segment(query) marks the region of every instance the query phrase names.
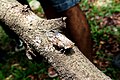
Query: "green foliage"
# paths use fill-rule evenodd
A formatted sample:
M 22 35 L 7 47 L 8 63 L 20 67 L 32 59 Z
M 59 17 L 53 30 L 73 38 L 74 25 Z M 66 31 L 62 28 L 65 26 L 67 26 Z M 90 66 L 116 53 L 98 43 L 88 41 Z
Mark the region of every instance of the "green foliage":
M 93 39 L 95 43 L 99 45 L 99 43 L 101 40 L 106 41 L 108 40 L 109 36 L 108 34 L 113 34 L 113 32 L 110 27 L 106 27 L 101 29 L 100 30 L 98 26 L 95 27 L 91 26 L 92 39 Z
M 27 0 L 29 2 L 33 0 Z
M 115 76 L 119 76 L 118 72 L 119 74 L 119 69 L 117 68 L 115 68 L 111 65 L 103 71 L 102 72 L 106 74 L 111 77 L 112 77 L 112 80 L 119 80 L 118 77 Z
M 15 53 L 14 55 L 12 54 L 7 55 L 7 58 L 5 58 L 9 60 L 6 60 L 6 63 L 0 63 L 0 80 L 4 80 L 9 78 L 9 80 L 32 80 L 28 77 L 31 75 L 38 75 L 38 77 L 42 74 L 48 75 L 47 74 L 47 69 L 49 65 L 46 63 L 42 61 L 40 62 L 42 63 L 38 63 L 33 61 L 28 60 L 26 56 L 25 57 L 24 53 Z M 54 79 L 49 78 L 48 80 L 50 79 L 53 80 L 58 80 L 58 78 L 52 78 Z
M 88 0 L 82 0 L 80 5 L 82 9 L 82 10 L 86 12 L 86 15 L 88 19 L 89 24 L 91 29 L 92 36 L 92 40 L 93 40 L 95 44 L 94 43 L 94 47 L 98 47 L 103 45 L 99 42 L 102 41 L 107 42 L 109 40 L 110 36 L 113 36 L 118 42 L 119 44 L 120 42 L 120 28 L 115 26 L 102 26 L 102 28 L 100 27 L 100 23 L 101 23 L 103 18 L 105 17 L 109 17 L 110 16 L 114 13 L 119 13 L 120 11 L 120 7 L 119 3 L 115 3 L 114 1 L 111 3 L 106 7 L 98 7 L 92 4 L 93 3 L 89 4 L 88 5 Z M 112 80 L 119 80 L 118 77 L 119 75 L 118 74 L 120 73 L 118 68 L 115 67 L 111 64 L 104 70 L 103 71 L 104 73 L 112 78 Z M 105 51 L 104 49 L 98 49 L 96 52 L 96 56 L 101 59 L 104 59 L 110 62 L 111 63 L 113 58 L 112 56 L 106 56 Z
M 115 37 L 116 37 L 118 42 L 120 43 L 120 27 L 114 27 L 113 30 L 114 32 L 113 33 Z
M 0 42 L 1 46 L 0 47 L 4 46 L 8 44 L 9 40 L 8 36 L 6 35 L 1 26 L 0 27 Z
M 0 80 L 6 79 L 5 78 L 2 71 L 0 71 Z

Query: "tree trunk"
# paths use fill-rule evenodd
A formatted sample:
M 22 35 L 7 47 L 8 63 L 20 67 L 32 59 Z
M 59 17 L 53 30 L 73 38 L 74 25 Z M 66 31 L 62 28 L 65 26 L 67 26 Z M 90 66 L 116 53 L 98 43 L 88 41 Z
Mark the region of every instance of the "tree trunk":
M 11 29 L 20 36 L 27 45 L 27 51 L 30 47 L 31 50 L 35 50 L 47 60 L 56 70 L 62 79 L 67 80 L 111 80 L 111 79 L 95 67 L 84 55 L 80 52 L 76 46 L 70 47 L 71 48 L 68 52 L 65 48 L 64 52 L 58 50 L 53 46 L 54 42 L 51 42 L 49 39 L 50 36 L 47 35 L 51 34 L 53 38 L 54 35 L 55 37 L 54 28 L 56 33 L 57 30 L 55 29 L 58 29 L 62 27 L 65 27 L 65 24 L 62 18 L 57 19 L 45 20 L 47 19 L 42 19 L 37 16 L 27 8 L 16 1 L 14 0 L 1 0 L 0 3 L 0 20 L 9 26 L 10 30 Z M 65 45 L 62 47 L 66 47 L 66 45 Z M 36 55 L 35 53 L 34 55 Z

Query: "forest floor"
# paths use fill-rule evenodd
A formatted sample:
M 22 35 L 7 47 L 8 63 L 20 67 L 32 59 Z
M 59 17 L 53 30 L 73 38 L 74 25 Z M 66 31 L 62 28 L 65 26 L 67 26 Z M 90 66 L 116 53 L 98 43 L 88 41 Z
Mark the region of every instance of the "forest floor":
M 96 54 L 92 55 L 94 59 L 93 62 L 101 71 L 112 78 L 112 80 L 120 80 L 120 68 L 117 67 L 112 64 L 113 58 L 119 54 L 120 54 L 120 4 L 119 6 L 120 2 L 119 0 L 104 0 L 100 2 L 100 0 L 81 0 L 81 4 L 80 5 L 87 18 L 90 25 L 93 43 L 93 50 L 95 53 Z M 60 80 L 59 77 L 51 78 L 48 75 L 47 70 L 50 65 L 46 62 L 44 60 L 42 61 L 35 60 L 35 61 L 31 60 L 27 60 L 29 59 L 25 56 L 25 51 L 19 52 L 15 52 L 14 50 L 15 44 L 16 42 L 12 39 L 9 38 L 8 35 L 7 36 L 0 25 L 0 80 Z M 41 17 L 45 17 L 44 13 L 42 11 L 40 7 L 39 9 L 35 11 L 36 14 Z

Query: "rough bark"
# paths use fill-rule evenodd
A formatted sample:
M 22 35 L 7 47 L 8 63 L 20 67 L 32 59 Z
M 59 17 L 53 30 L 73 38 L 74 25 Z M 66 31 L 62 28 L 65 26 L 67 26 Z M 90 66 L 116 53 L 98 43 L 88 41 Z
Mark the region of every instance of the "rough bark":
M 34 49 L 41 55 L 47 59 L 50 64 L 54 67 L 60 76 L 62 78 L 66 80 L 111 80 L 111 79 L 94 66 L 78 49 L 76 46 L 72 47 L 72 49 L 69 53 L 68 51 L 67 54 L 61 53 L 62 52 L 55 49 L 57 48 L 53 47 L 53 45 L 48 39 L 48 35 L 47 37 L 46 33 L 49 33 L 49 31 L 55 28 L 59 28 L 63 26 L 65 26 L 65 24 L 62 20 L 61 18 L 57 19 L 48 20 L 39 18 L 39 17 L 29 10 L 27 8 L 16 1 L 14 0 L 1 0 L 0 3 L 0 20 L 9 26 L 10 30 L 11 29 L 19 35 L 32 50 Z

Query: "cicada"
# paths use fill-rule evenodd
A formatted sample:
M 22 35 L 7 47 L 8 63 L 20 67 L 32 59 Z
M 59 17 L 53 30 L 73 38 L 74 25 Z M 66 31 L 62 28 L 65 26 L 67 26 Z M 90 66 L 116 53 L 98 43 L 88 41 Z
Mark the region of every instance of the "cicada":
M 53 35 L 49 36 L 48 40 L 55 46 L 60 49 L 60 51 L 64 52 L 64 53 L 68 50 L 72 49 L 74 45 L 74 43 L 64 35 L 61 33 L 54 33 Z

